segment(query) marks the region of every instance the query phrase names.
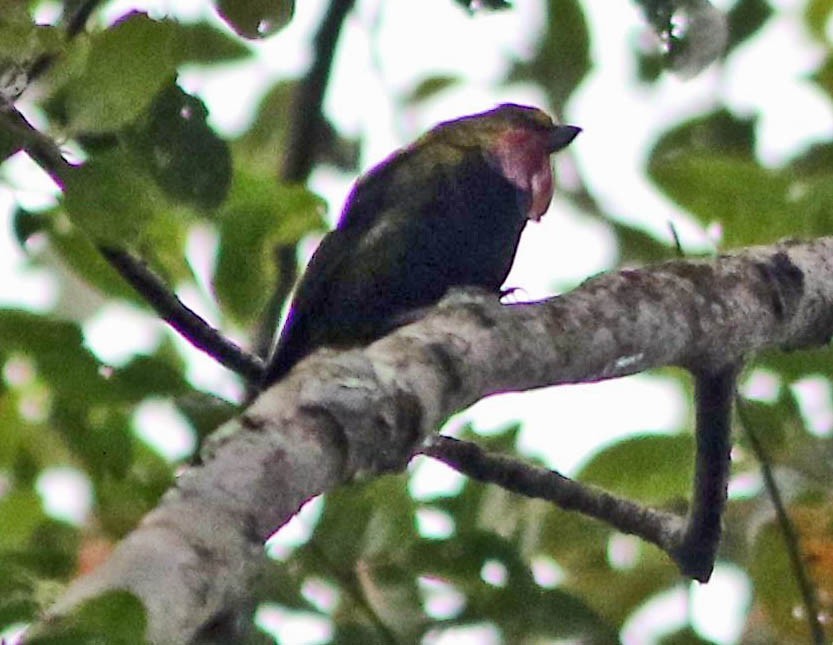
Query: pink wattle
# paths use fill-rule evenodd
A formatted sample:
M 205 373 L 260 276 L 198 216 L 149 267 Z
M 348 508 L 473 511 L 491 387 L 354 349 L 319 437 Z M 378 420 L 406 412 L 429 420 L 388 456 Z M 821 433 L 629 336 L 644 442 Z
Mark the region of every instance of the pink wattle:
M 504 176 L 519 189 L 531 196 L 526 216 L 537 221 L 546 213 L 554 193 L 554 183 L 546 134 L 524 129 L 514 129 L 508 131 L 499 138 L 498 143 L 493 152 L 496 164 Z

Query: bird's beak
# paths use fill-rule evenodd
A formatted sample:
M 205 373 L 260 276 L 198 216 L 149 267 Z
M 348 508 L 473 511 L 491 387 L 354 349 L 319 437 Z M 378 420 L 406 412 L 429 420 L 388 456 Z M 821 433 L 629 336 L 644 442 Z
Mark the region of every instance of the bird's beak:
M 548 143 L 548 152 L 552 154 L 564 148 L 571 143 L 574 139 L 582 130 L 580 127 L 569 125 L 555 125 L 549 136 Z

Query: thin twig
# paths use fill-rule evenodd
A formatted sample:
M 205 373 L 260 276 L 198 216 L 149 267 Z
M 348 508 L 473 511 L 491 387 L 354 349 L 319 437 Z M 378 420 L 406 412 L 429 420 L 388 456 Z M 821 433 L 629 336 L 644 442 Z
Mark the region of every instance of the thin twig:
M 158 275 L 153 272 L 147 265 L 124 250 L 110 247 L 98 246 L 104 257 L 157 313 L 195 347 L 207 353 L 223 365 L 239 374 L 249 381 L 260 381 L 264 363 L 257 357 L 251 356 L 212 327 L 201 317 L 181 302 Z M 13 107 L 0 112 L 0 126 L 10 132 L 21 148 L 47 172 L 62 190 L 75 168 L 64 159 L 60 150 L 53 140 L 33 127 L 17 109 Z
M 603 521 L 623 532 L 636 535 L 670 553 L 677 543 L 683 523 L 681 518 L 673 514 L 637 504 L 629 500 L 618 497 L 598 488 L 577 482 L 555 471 L 533 465 L 519 459 L 503 455 L 491 454 L 475 443 L 439 435 L 431 439 L 429 443 L 421 448 L 421 453 L 439 460 L 461 473 L 479 481 L 496 484 L 508 490 L 530 497 L 552 502 L 566 510 L 574 510 Z
M 344 21 L 356 0 L 332 0 L 328 10 L 314 38 L 313 62 L 305 77 L 300 81 L 293 103 L 290 119 L 291 126 L 288 134 L 286 151 L 281 172 L 283 181 L 301 183 L 308 178 L 313 166 L 323 122 L 322 105 L 331 70 L 335 48 Z
M 263 370 L 263 362 L 257 357 L 250 354 L 225 337 L 200 316 L 187 306 L 172 292 L 161 278 L 157 275 L 142 261 L 123 250 L 99 245 L 98 249 L 111 265 L 171 327 L 198 349 L 204 352 L 229 369 L 239 374 L 249 382 L 256 382 L 260 380 Z
M 773 473 L 769 457 L 746 410 L 746 403 L 742 397 L 737 396 L 736 401 L 739 420 L 753 453 L 758 461 L 767 494 L 772 502 L 779 528 L 782 533 L 793 574 L 798 585 L 807 618 L 808 627 L 815 645 L 823 645 L 827 642 L 824 630 L 819 619 L 820 612 L 816 591 L 804 564 L 799 543 L 799 538 L 787 511 Z
M 63 156 L 59 147 L 53 140 L 36 129 L 16 107 L 9 106 L 0 110 L 0 127 L 10 134 L 16 146 L 27 153 L 51 178 L 63 192 L 67 178 L 74 168 Z
M 675 249 L 679 258 L 683 258 L 687 257 L 682 245 L 678 230 L 674 223 L 670 220 L 668 224 L 672 237 Z

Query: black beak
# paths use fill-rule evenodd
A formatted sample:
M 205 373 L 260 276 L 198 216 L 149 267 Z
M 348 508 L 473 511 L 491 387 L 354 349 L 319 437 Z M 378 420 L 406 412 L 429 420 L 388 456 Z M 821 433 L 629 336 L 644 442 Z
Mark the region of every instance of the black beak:
M 569 125 L 556 125 L 552 130 L 549 137 L 549 152 L 553 153 L 564 148 L 571 143 L 582 130 L 580 127 Z

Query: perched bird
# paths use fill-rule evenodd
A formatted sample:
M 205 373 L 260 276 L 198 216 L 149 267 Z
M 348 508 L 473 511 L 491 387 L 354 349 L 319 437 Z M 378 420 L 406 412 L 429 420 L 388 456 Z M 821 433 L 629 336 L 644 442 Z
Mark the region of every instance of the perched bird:
M 555 124 L 549 116 L 535 108 L 505 103 L 489 111 L 441 123 L 408 146 L 394 153 L 358 180 L 348 198 L 337 228 L 322 240 L 296 290 L 287 319 L 265 373 L 264 387 L 281 378 L 294 364 L 315 349 L 325 345 L 342 347 L 367 343 L 389 332 L 413 310 L 437 303 L 452 286 L 478 286 L 498 293 L 509 271 L 526 221 L 539 219 L 546 211 L 554 193 L 550 155 L 568 145 L 580 131 L 579 127 Z

